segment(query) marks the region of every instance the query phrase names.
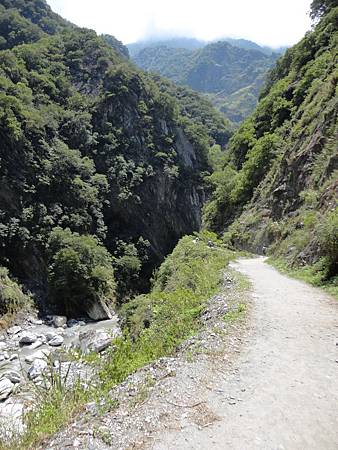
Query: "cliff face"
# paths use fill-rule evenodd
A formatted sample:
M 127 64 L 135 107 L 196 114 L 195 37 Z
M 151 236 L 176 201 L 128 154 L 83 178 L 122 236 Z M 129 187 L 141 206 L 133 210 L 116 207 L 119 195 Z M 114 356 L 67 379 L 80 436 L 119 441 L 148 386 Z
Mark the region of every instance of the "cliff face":
M 0 3 L 8 14 L 6 20 L 17 22 L 19 17 L 40 30 L 41 34 L 21 45 L 5 45 L 6 50 L 0 51 L 0 181 L 0 264 L 5 266 L 44 300 L 48 292 L 49 236 L 54 227 L 70 228 L 73 232 L 96 235 L 114 257 L 115 274 L 122 296 L 135 289 L 143 289 L 153 269 L 173 247 L 182 235 L 198 229 L 201 221 L 200 212 L 204 196 L 203 171 L 208 170 L 207 157 L 208 147 L 213 141 L 202 124 L 194 124 L 181 110 L 175 99 L 153 80 L 149 79 L 122 57 L 120 43 L 114 50 L 110 39 L 98 37 L 93 31 L 76 28 L 52 13 L 45 3 L 40 1 L 25 3 L 5 0 Z M 55 25 L 48 35 L 45 29 L 48 20 Z M 42 14 L 33 14 L 38 5 Z
M 223 172 L 228 174 L 226 182 L 218 184 L 212 202 L 207 206 L 205 214 L 207 222 L 216 230 L 226 230 L 225 237 L 227 241 L 237 246 L 261 253 L 267 252 L 278 257 L 283 257 L 291 265 L 315 265 L 324 278 L 337 274 L 338 237 L 337 192 L 337 171 L 338 167 L 337 144 L 338 131 L 337 124 L 337 38 L 338 8 L 332 8 L 321 20 L 313 31 L 307 34 L 301 42 L 286 52 L 270 75 L 268 84 L 254 113 L 242 126 L 230 141 L 228 158 L 225 162 Z

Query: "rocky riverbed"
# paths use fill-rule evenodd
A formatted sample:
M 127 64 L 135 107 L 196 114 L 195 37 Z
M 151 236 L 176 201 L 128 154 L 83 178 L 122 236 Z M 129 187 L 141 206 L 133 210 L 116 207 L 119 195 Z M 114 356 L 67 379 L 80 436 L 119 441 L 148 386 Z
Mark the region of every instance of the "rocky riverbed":
M 81 354 L 87 354 L 91 352 L 102 353 L 112 344 L 113 339 L 121 334 L 117 315 L 110 320 L 96 321 L 67 319 L 63 316 L 49 316 L 43 319 L 31 316 L 0 333 L 0 435 L 16 432 L 20 432 L 23 428 L 22 418 L 24 412 L 34 405 L 36 386 L 48 387 L 48 374 L 53 370 L 67 374 L 67 382 L 71 383 L 80 378 L 83 383 L 89 383 L 94 370 L 79 360 L 70 360 L 68 356 L 70 351 L 77 351 Z

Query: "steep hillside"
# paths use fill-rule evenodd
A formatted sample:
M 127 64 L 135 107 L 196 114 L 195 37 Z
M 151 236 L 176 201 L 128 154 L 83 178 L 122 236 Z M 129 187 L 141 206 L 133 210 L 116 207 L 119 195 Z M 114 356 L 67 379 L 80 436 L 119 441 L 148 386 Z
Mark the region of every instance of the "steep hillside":
M 337 84 L 338 75 L 337 60 L 338 35 L 337 30 L 338 9 L 330 6 L 313 32 L 307 34 L 301 42 L 288 50 L 271 72 L 258 106 L 252 116 L 246 120 L 230 141 L 229 152 L 210 179 L 216 188 L 213 198 L 205 208 L 205 221 L 213 229 L 225 233 L 225 240 L 235 246 L 258 252 L 267 252 L 275 257 L 284 258 L 290 266 L 304 266 L 309 265 L 318 282 L 337 276 L 338 250 L 338 225 L 337 204 L 338 192 L 337 113 L 338 107 Z
M 234 131 L 234 128 L 230 121 L 225 119 L 223 115 L 215 109 L 209 101 L 199 93 L 188 88 L 182 87 L 170 82 L 170 81 L 157 75 L 150 75 L 150 78 L 155 81 L 163 93 L 168 93 L 174 97 L 178 103 L 181 115 L 193 123 L 204 129 L 211 139 L 210 144 L 215 144 L 220 145 L 222 149 L 224 149 Z
M 2 188 L 0 192 L 0 263 L 42 299 L 53 296 L 57 304 L 56 292 L 65 292 L 64 282 L 78 287 L 77 296 L 105 290 L 111 296 L 110 257 L 114 266 L 119 298 L 124 298 L 133 290 L 144 289 L 153 269 L 174 246 L 181 236 L 199 228 L 201 221 L 200 211 L 204 198 L 203 172 L 208 170 L 207 156 L 209 145 L 214 142 L 200 121 L 192 121 L 162 84 L 144 75 L 111 48 L 112 39 L 101 39 L 92 31 L 71 26 L 53 13 L 43 0 L 29 2 L 1 0 L 2 42 L 6 50 L 0 51 L 0 175 Z M 11 32 L 16 27 L 25 33 Z M 85 234 L 95 237 L 81 239 Z
M 227 42 L 222 41 L 209 44 L 200 49 L 194 50 L 183 48 L 170 47 L 166 45 L 150 46 L 139 51 L 133 58 L 137 65 L 145 70 L 158 73 L 183 86 L 187 86 L 208 96 L 211 101 L 226 117 L 235 122 L 240 122 L 251 113 L 257 102 L 259 92 L 264 83 L 266 73 L 275 64 L 278 54 L 265 54 L 263 50 L 245 49 L 238 45 L 232 45 Z
M 270 55 L 274 53 L 282 54 L 286 51 L 287 47 L 283 47 L 273 48 L 266 46 L 262 46 L 252 41 L 246 39 L 230 38 L 226 38 L 223 40 L 234 46 L 249 50 L 255 50 L 260 51 L 267 54 L 268 55 Z
M 58 15 L 54 13 L 46 2 L 42 0 L 0 0 L 0 40 L 1 44 L 0 48 L 9 48 L 24 43 L 35 42 L 45 34 L 53 34 L 71 28 L 72 24 L 62 18 Z

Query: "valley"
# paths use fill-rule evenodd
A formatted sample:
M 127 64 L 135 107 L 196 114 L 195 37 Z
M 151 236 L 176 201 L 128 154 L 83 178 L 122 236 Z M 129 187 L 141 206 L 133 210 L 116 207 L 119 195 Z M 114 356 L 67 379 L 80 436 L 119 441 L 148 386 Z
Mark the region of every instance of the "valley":
M 337 92 L 338 7 L 335 0 L 312 0 L 310 11 L 313 26 L 296 45 L 274 49 L 245 39 L 201 40 L 193 38 L 141 39 L 128 47 L 115 36 L 78 26 L 54 12 L 45 0 L 0 0 L 0 450 L 35 449 L 169 449 L 334 449 L 338 438 L 336 416 L 338 369 L 337 299 L 338 295 L 338 97 Z
M 239 124 L 253 111 L 257 103 L 260 91 L 263 87 L 268 70 L 273 67 L 280 54 L 271 49 L 263 48 L 250 41 L 231 39 L 212 43 L 194 42 L 182 39 L 145 43 L 141 46 L 129 46 L 132 60 L 141 68 L 147 71 L 157 73 L 173 81 L 179 85 L 188 87 L 205 95 L 214 106 L 232 123 Z

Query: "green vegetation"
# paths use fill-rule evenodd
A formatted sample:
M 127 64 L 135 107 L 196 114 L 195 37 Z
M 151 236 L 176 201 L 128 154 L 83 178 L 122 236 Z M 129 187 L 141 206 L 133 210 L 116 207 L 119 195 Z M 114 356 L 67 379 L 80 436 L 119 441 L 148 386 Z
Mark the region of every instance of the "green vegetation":
M 283 234 L 283 238 L 271 247 L 272 261 L 275 261 L 278 266 L 317 286 L 323 286 L 337 294 L 338 276 L 338 208 L 324 212 L 302 208 L 294 220 L 288 220 L 281 229 Z
M 219 290 L 223 280 L 223 272 L 230 260 L 235 257 L 234 253 L 226 250 L 211 232 L 182 238 L 171 255 L 167 257 L 154 277 L 153 288 L 149 294 L 137 297 L 122 308 L 125 319 L 125 332 L 123 337 L 116 340 L 114 347 L 104 360 L 95 359 L 93 364 L 100 364 L 100 378 L 95 385 L 84 390 L 79 382 L 71 389 L 67 388 L 65 381 L 57 373 L 53 375 L 51 388 L 48 393 L 38 392 L 42 402 L 26 417 L 27 430 L 21 437 L 9 444 L 1 443 L 0 449 L 29 448 L 36 448 L 40 441 L 55 433 L 78 413 L 86 402 L 107 399 L 107 408 L 115 407 L 109 403 L 109 392 L 118 383 L 139 368 L 162 356 L 173 354 L 180 343 L 196 333 L 200 327 L 200 314 L 206 306 L 209 298 Z M 239 316 L 244 312 L 241 305 L 237 311 Z M 214 246 L 209 247 L 208 241 L 212 239 Z M 67 240 L 75 238 L 68 233 Z
M 129 374 L 148 363 L 162 356 L 172 353 L 181 342 L 196 333 L 200 325 L 199 321 L 200 313 L 205 307 L 208 300 L 220 287 L 222 280 L 222 272 L 234 254 L 221 247 L 210 247 L 206 244 L 211 237 L 215 243 L 221 244 L 213 234 L 207 233 L 196 237 L 188 236 L 181 239 L 171 255 L 167 257 L 155 275 L 151 292 L 136 298 L 124 305 L 122 311 L 128 331 L 127 335 L 116 343 L 117 347 L 109 359 L 101 374 L 106 384 L 113 385 L 120 382 Z
M 52 255 L 49 271 L 50 301 L 63 311 L 68 315 L 85 313 L 87 308 L 99 300 L 103 301 L 108 305 L 112 305 L 115 299 L 115 287 L 114 274 L 112 266 L 112 259 L 109 253 L 98 241 L 94 236 L 82 236 L 67 229 L 56 228 L 52 232 L 50 238 L 50 251 Z
M 231 322 L 236 321 L 241 318 L 242 318 L 246 310 L 246 305 L 242 303 L 238 305 L 237 308 L 230 311 L 224 316 L 224 320 L 227 322 Z
M 235 123 L 239 123 L 252 112 L 257 103 L 258 95 L 264 83 L 267 71 L 274 65 L 278 55 L 262 48 L 248 41 L 232 40 L 230 43 L 223 41 L 201 46 L 202 48 L 193 49 L 170 47 L 170 41 L 166 44 L 160 43 L 156 45 L 151 43 L 133 55 L 133 59 L 139 67 L 150 72 L 154 72 L 166 77 L 180 85 L 189 87 L 194 90 L 207 95 L 208 99 L 224 114 L 226 118 Z
M 15 315 L 18 311 L 28 307 L 31 305 L 31 297 L 23 292 L 21 287 L 14 281 L 9 278 L 8 271 L 5 267 L 0 267 L 0 314 L 2 318 L 1 321 L 7 324 L 10 322 L 11 317 Z
M 45 376 L 44 382 L 50 386 L 47 390 L 42 383 L 41 387 L 36 385 L 33 386 L 35 397 L 38 401 L 38 405 L 26 413 L 24 419 L 26 427 L 24 434 L 20 435 L 16 430 L 10 429 L 1 431 L 6 433 L 9 439 L 0 441 L 0 449 L 5 450 L 30 449 L 35 449 L 42 444 L 44 440 L 60 430 L 60 428 L 69 422 L 80 410 L 87 401 L 93 397 L 93 390 L 86 390 L 81 384 L 80 380 L 76 380 L 72 385 L 67 384 L 69 373 L 65 375 L 61 374 L 60 370 L 53 367 L 52 361 L 48 361 L 49 367 L 49 374 Z
M 37 0 L 0 0 L 0 49 L 11 48 L 17 45 L 35 42 L 47 34 L 55 34 L 71 27 L 72 25 L 53 12 L 45 1 Z
M 81 312 L 94 301 L 115 302 L 123 318 L 124 332 L 104 358 L 88 356 L 87 364 L 99 365 L 99 375 L 94 385 L 86 389 L 78 382 L 70 390 L 60 377 L 52 378 L 51 389 L 39 393 L 40 403 L 26 416 L 27 431 L 12 444 L 0 444 L 0 448 L 36 448 L 43 439 L 59 430 L 79 412 L 86 402 L 106 399 L 105 408 L 115 407 L 109 399 L 111 389 L 139 368 L 165 355 L 173 354 L 181 343 L 200 330 L 200 316 L 210 298 L 219 290 L 223 271 L 236 254 L 228 248 L 242 248 L 272 255 L 278 263 L 316 284 L 337 292 L 338 219 L 336 206 L 337 168 L 337 67 L 336 63 L 338 8 L 331 8 L 329 1 L 313 1 L 313 17 L 322 17 L 315 29 L 298 44 L 287 51 L 270 73 L 258 105 L 252 116 L 246 119 L 227 144 L 232 131 L 231 124 L 212 109 L 209 102 L 187 88 L 177 87 L 156 75 L 144 74 L 128 62 L 126 49 L 115 38 L 75 27 L 51 12 L 45 1 L 0 0 L 0 180 L 0 313 L 12 314 L 29 303 L 30 298 L 7 274 L 13 274 L 37 292 L 49 292 L 41 300 L 63 313 Z M 173 55 L 168 69 L 172 78 L 206 94 L 229 115 L 236 108 L 235 120 L 241 121 L 253 106 L 266 71 L 275 61 L 275 55 L 234 47 L 225 42 L 212 44 L 193 52 L 177 51 L 174 56 L 166 47 L 159 52 L 164 61 Z M 207 192 L 214 192 L 204 211 L 205 226 L 210 230 L 198 235 L 181 237 L 200 228 L 200 208 Z M 245 306 L 241 304 L 224 318 L 230 322 L 243 316 Z M 152 272 L 173 248 L 179 238 L 179 243 L 156 272 Z M 242 110 L 247 96 L 251 103 Z M 218 240 L 212 230 L 223 236 Z
M 166 92 L 175 97 L 179 105 L 181 115 L 201 128 L 204 128 L 206 134 L 209 135 L 210 139 L 209 145 L 217 144 L 224 148 L 228 142 L 234 130 L 234 128 L 230 121 L 225 119 L 212 105 L 206 98 L 191 89 L 179 86 L 157 75 L 150 75 L 153 80 L 159 85 L 162 92 Z
M 244 122 L 230 140 L 227 153 L 217 157 L 212 164 L 215 171 L 208 179 L 215 192 L 203 211 L 206 226 L 223 235 L 224 242 L 229 246 L 267 254 L 282 261 L 295 272 L 309 275 L 315 283 L 336 285 L 338 269 L 337 177 L 337 112 L 338 108 L 336 83 L 338 74 L 336 64 L 338 9 L 327 6 L 320 21 L 312 32 L 307 34 L 300 43 L 289 49 L 270 73 L 269 78 L 258 105 L 252 116 Z
M 98 37 L 94 31 L 77 28 L 52 12 L 44 0 L 0 0 L 0 32 L 2 38 L 0 56 L 0 157 L 1 161 L 0 226 L 0 264 L 37 292 L 54 292 L 56 287 L 49 286 L 48 271 L 51 256 L 49 250 L 50 236 L 55 226 L 82 235 L 93 235 L 113 258 L 117 286 L 116 295 L 119 302 L 125 301 L 137 292 L 147 290 L 152 271 L 172 249 L 180 237 L 198 229 L 205 185 L 203 175 L 209 170 L 208 153 L 210 146 L 217 142 L 224 146 L 230 135 L 228 124 L 203 100 L 191 93 L 182 94 L 157 77 L 153 78 L 136 69 L 126 58 L 127 50 L 115 38 L 108 36 Z

